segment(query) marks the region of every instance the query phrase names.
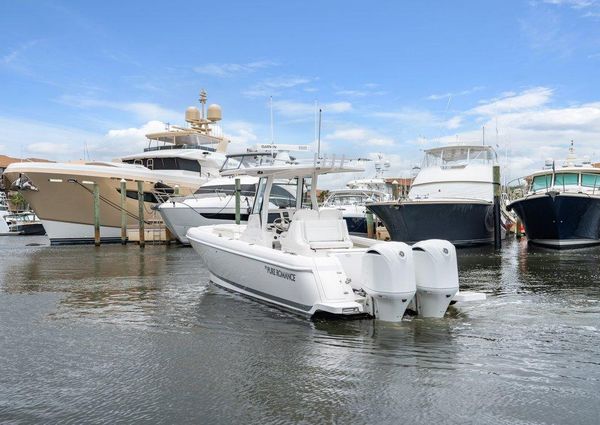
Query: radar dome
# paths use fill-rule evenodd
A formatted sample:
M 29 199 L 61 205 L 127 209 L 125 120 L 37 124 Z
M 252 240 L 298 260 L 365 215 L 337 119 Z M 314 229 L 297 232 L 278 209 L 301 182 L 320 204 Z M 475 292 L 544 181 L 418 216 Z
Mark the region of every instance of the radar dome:
M 185 120 L 188 122 L 195 122 L 200 121 L 200 112 L 198 108 L 192 106 L 187 108 L 185 114 Z
M 212 104 L 208 106 L 207 113 L 207 119 L 212 122 L 220 121 L 222 118 L 222 112 L 221 107 L 217 104 Z

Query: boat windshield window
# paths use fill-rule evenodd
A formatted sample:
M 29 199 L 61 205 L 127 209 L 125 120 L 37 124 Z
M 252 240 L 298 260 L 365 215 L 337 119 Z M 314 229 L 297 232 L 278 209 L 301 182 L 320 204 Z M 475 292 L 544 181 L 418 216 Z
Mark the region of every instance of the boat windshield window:
M 589 187 L 600 188 L 600 175 L 592 174 L 582 174 L 582 186 L 587 187 Z
M 555 176 L 555 186 L 565 186 L 578 185 L 578 180 L 579 174 L 573 173 L 557 173 Z
M 264 198 L 265 191 L 267 183 L 267 177 L 263 177 L 259 179 L 258 188 L 256 192 L 255 200 L 252 212 L 254 214 L 260 213 L 262 206 Z
M 365 203 L 367 199 L 366 196 L 356 195 L 335 195 L 332 200 L 332 204 L 336 206 L 351 205 L 361 205 Z
M 544 189 L 548 189 L 551 185 L 552 177 L 550 174 L 545 174 L 547 175 L 543 175 L 535 176 L 533 180 L 532 187 L 532 191 L 536 191 Z
M 279 208 L 295 208 L 296 204 L 295 192 L 297 187 L 297 179 L 293 179 L 287 182 L 274 182 L 271 191 L 269 199 L 270 203 L 275 205 Z
M 480 149 L 470 148 L 469 155 L 469 163 L 471 164 L 486 165 L 494 162 L 494 158 L 495 154 L 493 151 L 486 149 Z

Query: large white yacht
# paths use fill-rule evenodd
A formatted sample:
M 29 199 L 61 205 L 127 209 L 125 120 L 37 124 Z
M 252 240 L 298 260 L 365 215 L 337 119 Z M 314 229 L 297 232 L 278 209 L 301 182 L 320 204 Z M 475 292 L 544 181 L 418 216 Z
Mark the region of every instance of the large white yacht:
M 280 165 L 251 168 L 240 173 L 260 178 L 252 211 L 246 224 L 223 224 L 198 227 L 188 230 L 187 237 L 208 268 L 212 282 L 221 287 L 308 317 L 321 314 L 351 317 L 370 316 L 381 320 L 395 322 L 401 321 L 407 308 L 411 305 L 422 317 L 442 317 L 451 301 L 456 300 L 459 287 L 456 254 L 454 247 L 447 241 L 435 240 L 423 241 L 410 248 L 406 243 L 370 241 L 371 247 L 355 248 L 339 209 L 318 209 L 316 191 L 318 175 L 330 173 L 355 172 L 355 168 L 346 166 L 343 159 L 339 161 L 315 158 L 311 164 Z M 286 207 L 273 202 L 273 188 L 279 180 L 287 180 L 296 186 L 296 197 Z M 223 171 L 224 176 L 237 175 L 240 171 Z M 275 221 L 269 220 L 271 213 L 279 216 Z M 471 299 L 483 299 L 482 294 L 478 294 Z
M 233 223 L 235 219 L 235 179 L 231 176 L 212 179 L 196 190 L 193 194 L 186 197 L 173 197 L 156 207 L 168 229 L 183 244 L 189 244 L 186 235 L 187 231 L 193 227 L 224 223 Z M 307 145 L 262 144 L 249 148 L 247 152 L 228 155 L 220 171 L 237 170 L 241 173 L 235 177 L 240 178 L 241 202 L 241 221 L 246 222 L 251 207 L 253 203 L 258 177 L 243 175 L 243 170 L 259 166 L 278 164 L 282 165 L 294 163 L 294 158 L 290 157 L 289 152 L 305 152 L 310 149 Z M 283 200 L 289 195 L 284 186 L 277 186 L 274 190 L 279 191 Z
M 97 184 L 100 192 L 100 233 L 102 242 L 115 242 L 120 240 L 121 214 L 121 179 L 126 181 L 126 211 L 129 225 L 137 224 L 138 220 L 138 182 L 143 182 L 143 194 L 146 212 L 151 213 L 151 207 L 157 204 L 164 194 L 168 196 L 176 192 L 182 195 L 189 195 L 209 179 L 217 176 L 224 159 L 228 143 L 217 124 L 221 119 L 221 108 L 215 104 L 207 106 L 205 115 L 206 92 L 202 91 L 200 97 L 202 111 L 195 107 L 187 108 L 185 115 L 188 127 L 169 126 L 164 132 L 147 134 L 148 146 L 142 153 L 126 156 L 112 162 L 39 163 L 32 162 L 11 164 L 3 174 L 10 181 L 12 189 L 18 189 L 41 220 L 52 244 L 92 243 L 94 239 L 94 221 L 93 188 Z
M 9 234 L 10 232 L 9 224 L 6 220 L 5 217 L 10 214 L 8 206 L 8 202 L 5 193 L 2 191 L 0 191 L 0 235 Z
M 323 207 L 337 209 L 341 211 L 344 219 L 351 234 L 364 235 L 367 233 L 366 213 L 366 204 L 374 202 L 384 202 L 391 199 L 390 187 L 386 183 L 384 176 L 385 170 L 389 169 L 390 165 L 389 161 L 385 160 L 382 155 L 378 155 L 378 158 L 374 161 L 375 175 L 373 178 L 351 180 L 346 185 L 346 189 L 331 190 L 328 197 L 324 202 Z
M 544 168 L 519 181 L 525 183 L 517 189 L 512 181 L 509 185 L 512 194 L 517 194 L 507 208 L 516 212 L 523 222 L 528 242 L 556 249 L 583 247 L 600 244 L 600 169 L 593 167 L 589 159 L 578 159 L 575 153 L 572 141 L 567 158 L 560 164 L 548 159 Z
M 367 206 L 384 222 L 392 240 L 410 243 L 432 238 L 449 240 L 455 245 L 464 246 L 493 243 L 493 167 L 497 162 L 497 157 L 493 147 L 487 146 L 451 145 L 427 150 L 419 172 L 413 182 L 406 200 L 372 203 Z

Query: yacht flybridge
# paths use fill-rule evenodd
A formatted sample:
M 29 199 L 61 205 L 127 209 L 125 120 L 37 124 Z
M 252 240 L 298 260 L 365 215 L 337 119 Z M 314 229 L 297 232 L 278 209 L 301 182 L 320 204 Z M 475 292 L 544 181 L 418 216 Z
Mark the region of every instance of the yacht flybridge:
M 52 244 L 94 243 L 94 231 L 93 187 L 97 184 L 100 192 L 100 232 L 102 242 L 116 242 L 120 240 L 121 215 L 121 179 L 126 181 L 126 208 L 128 225 L 135 225 L 138 221 L 138 182 L 142 182 L 145 210 L 149 213 L 162 197 L 167 197 L 177 190 L 182 195 L 189 195 L 210 178 L 218 177 L 219 169 L 223 162 L 228 141 L 222 134 L 217 124 L 221 119 L 221 107 L 215 104 L 208 106 L 205 114 L 206 94 L 203 90 L 200 94 L 202 111 L 195 107 L 188 108 L 184 115 L 189 127 L 169 126 L 166 131 L 147 135 L 149 145 L 142 153 L 126 156 L 112 162 L 37 163 L 33 162 L 13 163 L 5 170 L 4 175 L 9 181 L 13 190 L 19 190 L 43 223 Z
M 545 167 L 524 179 L 518 179 L 519 183 L 524 180 L 524 185 L 509 184 L 509 190 L 514 198 L 507 208 L 516 212 L 523 222 L 528 241 L 532 243 L 552 248 L 574 248 L 600 244 L 600 169 L 593 167 L 589 160 L 577 160 L 572 141 L 566 161 L 557 166 L 554 160 L 548 160 Z
M 363 248 L 356 247 L 339 210 L 318 208 L 316 193 L 318 177 L 323 174 L 359 171 L 344 164 L 344 160 L 318 160 L 310 163 L 257 167 L 242 171 L 234 170 L 221 172 L 224 177 L 242 174 L 259 177 L 258 188 L 247 224 L 223 224 L 192 228 L 187 233 L 188 240 L 203 259 L 209 270 L 212 282 L 218 286 L 305 316 L 324 314 L 355 317 L 368 316 L 387 321 L 399 322 L 409 307 L 424 317 L 443 317 L 451 300 L 462 301 L 486 298 L 483 294 L 457 294 L 459 289 L 455 248 L 448 241 L 436 240 L 421 241 L 412 247 L 400 242 L 379 242 Z M 280 204 L 274 209 L 273 188 L 281 180 L 286 180 L 296 186 L 295 197 L 287 204 Z M 278 215 L 275 220 L 268 219 L 273 215 Z

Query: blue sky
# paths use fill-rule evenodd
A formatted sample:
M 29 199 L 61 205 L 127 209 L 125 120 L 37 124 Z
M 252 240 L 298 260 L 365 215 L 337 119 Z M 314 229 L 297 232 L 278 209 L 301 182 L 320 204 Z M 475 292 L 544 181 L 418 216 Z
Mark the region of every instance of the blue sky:
M 420 160 L 421 149 L 455 141 L 481 143 L 483 125 L 486 129 L 486 142 L 497 146 L 503 161 L 508 153 L 510 165 L 505 172 L 515 177 L 539 167 L 545 158 L 564 158 L 569 141 L 574 138 L 578 153 L 600 161 L 600 0 L 359 2 L 355 1 L 244 1 L 184 2 L 102 1 L 19 1 L 0 3 L 0 153 L 16 156 L 35 156 L 60 160 L 81 159 L 85 145 L 93 159 L 108 159 L 141 149 L 145 132 L 163 128 L 162 122 L 183 123 L 183 110 L 196 102 L 200 88 L 208 90 L 209 101 L 223 105 L 223 131 L 234 141 L 232 149 L 270 140 L 269 96 L 273 98 L 276 143 L 313 143 L 315 100 L 323 110 L 322 140 L 325 152 L 365 157 L 382 151 L 391 161 L 393 174 L 404 175 Z

